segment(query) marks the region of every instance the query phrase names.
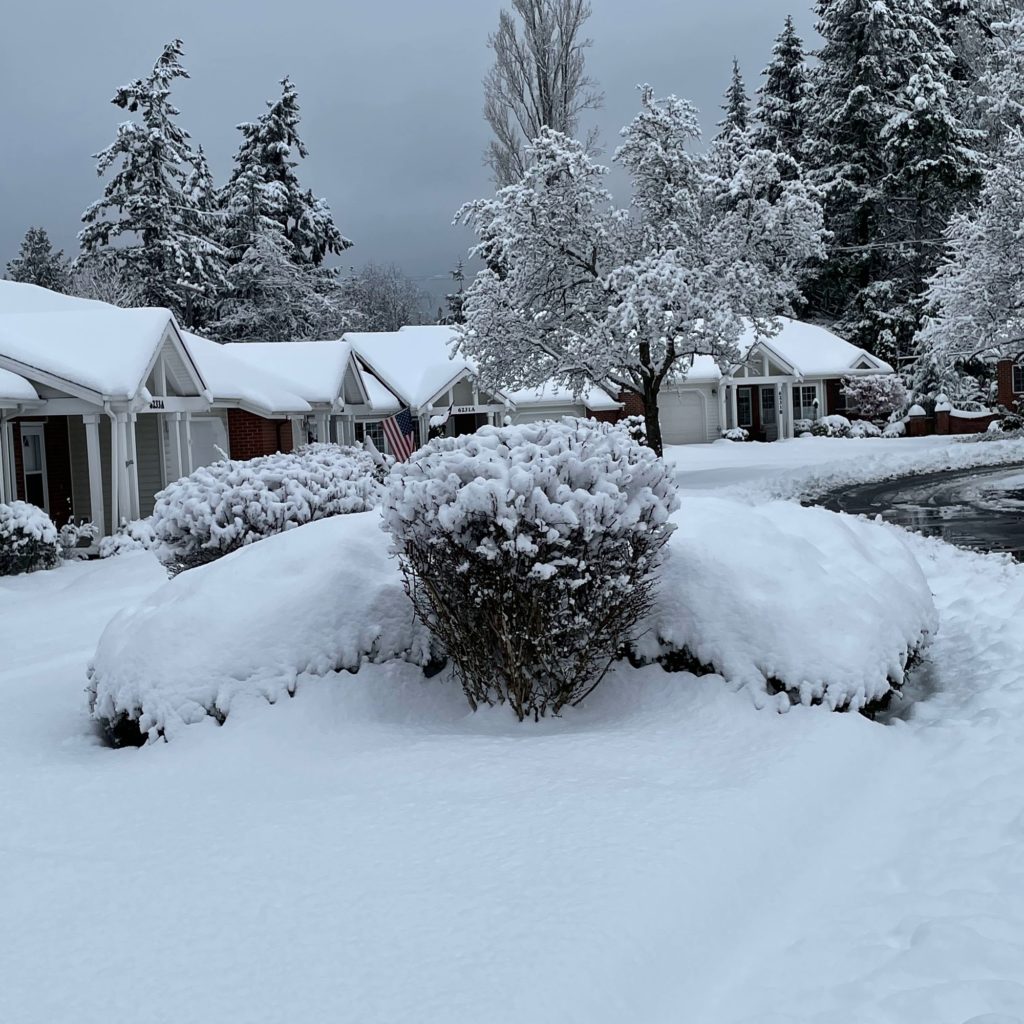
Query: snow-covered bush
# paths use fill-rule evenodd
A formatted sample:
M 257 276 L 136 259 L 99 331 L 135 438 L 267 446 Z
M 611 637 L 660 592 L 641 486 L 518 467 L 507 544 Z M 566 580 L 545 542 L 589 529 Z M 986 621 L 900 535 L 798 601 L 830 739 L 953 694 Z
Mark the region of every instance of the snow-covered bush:
M 379 503 L 380 485 L 375 477 L 377 466 L 370 454 L 363 449 L 318 443 L 288 454 L 279 453 L 246 461 L 223 461 L 201 468 L 159 492 L 151 519 L 155 552 L 172 575 L 221 557 L 238 548 L 307 523 L 332 516 L 365 511 Z
M 662 549 L 672 529 L 667 517 L 678 504 L 672 471 L 653 451 L 630 440 L 616 425 L 567 419 L 503 428 L 486 427 L 467 437 L 436 439 L 393 469 L 384 501 L 385 525 L 392 535 L 417 616 L 434 633 L 452 661 L 471 706 L 508 702 L 520 720 L 554 712 L 583 699 L 599 682 L 649 606 Z
M 628 435 L 636 444 L 647 445 L 647 432 L 646 421 L 644 417 L 640 415 L 630 415 L 619 420 L 616 425 Z
M 187 725 L 222 721 L 239 705 L 259 698 L 273 703 L 294 694 L 299 688 L 339 672 L 357 672 L 364 661 L 381 662 L 401 660 L 426 667 L 433 661 L 429 634 L 416 620 L 403 591 L 402 579 L 376 512 L 332 517 L 246 547 L 214 563 L 180 575 L 142 602 L 122 611 L 106 626 L 88 672 L 91 712 L 113 745 L 134 745 L 173 736 Z
M 745 442 L 749 440 L 750 436 L 748 431 L 741 427 L 734 427 L 722 431 L 722 438 L 729 441 L 736 442 Z
M 888 424 L 882 431 L 882 437 L 887 439 L 900 438 L 906 436 L 906 426 L 904 420 L 897 420 Z
M 883 433 L 881 429 L 872 422 L 865 420 L 856 420 L 851 423 L 849 436 L 853 438 L 881 438 Z
M 129 522 L 124 520 L 113 535 L 101 539 L 98 550 L 99 557 L 103 559 L 123 554 L 129 551 L 148 549 L 154 546 L 155 540 L 153 528 L 149 520 L 137 520 Z
M 813 423 L 811 430 L 812 436 L 817 436 L 847 438 L 851 436 L 851 423 L 846 417 L 839 415 L 832 415 L 822 417 Z
M 9 504 L 0 504 L 0 576 L 12 575 L 57 567 L 61 560 L 61 545 L 58 531 L 45 511 L 29 503 L 16 500 Z
M 801 418 L 794 420 L 794 434 L 798 437 L 811 434 L 814 422 L 812 419 Z
M 98 528 L 90 522 L 72 519 L 59 529 L 59 540 L 63 557 L 73 557 L 77 549 L 92 544 L 98 536 Z
M 895 374 L 873 374 L 865 376 L 843 378 L 842 390 L 848 409 L 857 411 L 863 419 L 875 421 L 885 421 L 905 407 L 908 399 L 907 390 L 901 378 Z
M 824 705 L 835 710 L 870 712 L 884 706 L 899 689 L 937 626 L 937 614 L 927 580 L 899 529 L 888 525 L 783 501 L 754 506 L 717 498 L 689 498 L 668 544 L 671 553 L 640 637 L 630 652 L 633 663 L 659 662 L 667 669 L 721 674 L 730 684 L 750 690 L 757 704 L 785 711 L 793 704 Z M 841 614 L 832 599 L 838 585 L 842 589 Z M 792 566 L 799 567 L 798 578 L 790 578 Z

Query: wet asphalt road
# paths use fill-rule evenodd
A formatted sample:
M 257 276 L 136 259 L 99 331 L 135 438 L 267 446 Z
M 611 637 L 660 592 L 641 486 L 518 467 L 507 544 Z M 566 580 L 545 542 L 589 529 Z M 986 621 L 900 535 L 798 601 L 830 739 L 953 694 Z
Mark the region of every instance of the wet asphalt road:
M 977 550 L 1005 552 L 1024 562 L 1024 469 L 1023 465 L 930 474 L 851 487 L 829 494 L 818 503 L 833 510 L 872 516 L 881 515 L 885 520 L 927 535 L 936 536 L 956 545 Z

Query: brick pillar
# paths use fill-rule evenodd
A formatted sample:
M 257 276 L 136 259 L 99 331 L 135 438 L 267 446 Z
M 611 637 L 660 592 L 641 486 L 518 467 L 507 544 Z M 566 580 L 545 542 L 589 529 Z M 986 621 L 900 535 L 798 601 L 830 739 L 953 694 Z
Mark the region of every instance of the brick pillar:
M 1012 412 L 1015 408 L 1018 398 L 1013 391 L 1013 360 L 1003 359 L 997 363 L 997 403 Z

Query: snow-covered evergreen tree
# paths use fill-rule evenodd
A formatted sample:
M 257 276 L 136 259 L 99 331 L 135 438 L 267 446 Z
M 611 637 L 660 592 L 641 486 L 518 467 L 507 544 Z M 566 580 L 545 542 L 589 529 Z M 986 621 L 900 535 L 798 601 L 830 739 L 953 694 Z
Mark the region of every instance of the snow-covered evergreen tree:
M 456 290 L 447 294 L 445 298 L 446 309 L 439 310 L 438 322 L 447 325 L 457 325 L 465 322 L 464 308 L 465 294 L 465 270 L 463 261 L 460 257 L 450 274 Z
M 58 292 L 67 292 L 69 283 L 69 269 L 62 250 L 55 252 L 45 229 L 41 227 L 29 227 L 19 249 L 19 255 L 7 263 L 7 277 L 12 281 L 37 285 Z
M 193 323 L 195 310 L 222 288 L 222 251 L 213 239 L 214 225 L 192 200 L 189 184 L 196 169 L 196 156 L 190 148 L 188 133 L 176 122 L 179 112 L 170 99 L 174 82 L 189 75 L 181 63 L 183 45 L 179 39 L 168 42 L 150 74 L 117 90 L 111 102 L 139 118 L 121 123 L 114 142 L 98 155 L 97 171 L 101 176 L 117 165 L 101 197 L 82 214 L 86 225 L 79 235 L 83 264 L 95 259 L 120 261 L 141 283 L 145 304 L 169 307 L 185 324 Z
M 700 134 L 696 108 L 675 96 L 659 101 L 645 88 L 641 113 L 623 131 L 623 143 L 614 157 L 631 174 L 635 217 L 614 208 L 602 182 L 606 169 L 595 164 L 580 143 L 548 130 L 535 143 L 524 179 L 499 191 L 495 198 L 467 204 L 458 215 L 472 225 L 480 241 L 474 252 L 487 263 L 467 290 L 461 346 L 493 384 L 525 388 L 552 379 L 580 390 L 589 382 L 639 395 L 644 401 L 649 445 L 661 451 L 658 399 L 663 387 L 684 378 L 694 354 L 711 354 L 725 363 L 733 359 L 745 317 L 753 317 L 770 334 L 770 315 L 796 295 L 798 269 L 807 258 L 821 256 L 822 209 L 801 182 L 782 180 L 772 155 L 759 150 L 745 155 L 733 176 L 723 177 L 712 159 L 694 150 Z
M 758 90 L 758 102 L 754 115 L 752 142 L 756 147 L 785 153 L 798 162 L 801 158 L 805 138 L 806 116 L 807 71 L 803 43 L 796 30 L 791 16 L 787 16 L 784 26 L 774 45 L 772 59 L 763 72 L 764 81 Z
M 730 83 L 724 95 L 723 111 L 725 116 L 717 125 L 719 132 L 717 138 L 722 139 L 734 133 L 745 134 L 750 126 L 750 103 L 738 60 L 734 57 Z
M 337 228 L 327 202 L 301 186 L 296 171 L 299 158 L 305 158 L 309 153 L 299 134 L 300 112 L 296 88 L 289 78 L 281 81 L 282 93 L 256 121 L 242 123 L 237 127 L 244 137 L 234 159 L 234 169 L 220 196 L 220 204 L 228 213 L 224 238 L 233 262 L 241 261 L 258 234 L 260 220 L 268 218 L 276 222 L 293 261 L 318 268 L 328 255 L 340 253 L 352 244 Z

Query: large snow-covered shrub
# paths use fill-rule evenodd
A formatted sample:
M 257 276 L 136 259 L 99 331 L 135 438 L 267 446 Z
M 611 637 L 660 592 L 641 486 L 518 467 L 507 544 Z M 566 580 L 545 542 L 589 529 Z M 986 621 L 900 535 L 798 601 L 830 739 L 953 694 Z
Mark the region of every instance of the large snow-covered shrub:
M 337 515 L 367 511 L 379 502 L 380 485 L 375 477 L 377 466 L 371 455 L 363 449 L 318 443 L 288 454 L 279 453 L 243 461 L 223 461 L 201 468 L 159 492 L 151 519 L 156 553 L 173 574 L 214 560 L 251 543 L 313 521 Z
M 843 378 L 842 391 L 848 409 L 856 411 L 862 419 L 884 422 L 894 414 L 903 410 L 907 404 L 908 394 L 902 379 L 897 374 L 872 374 L 864 376 Z
M 839 415 L 828 415 L 820 418 L 813 423 L 811 430 L 813 436 L 835 437 L 846 438 L 851 436 L 851 423 L 846 417 Z
M 872 422 L 865 420 L 856 420 L 851 423 L 849 436 L 853 438 L 882 438 L 882 430 Z
M 44 510 L 25 502 L 16 500 L 9 504 L 0 504 L 0 577 L 56 567 L 61 561 L 60 536 L 54 524 Z
M 648 606 L 662 549 L 672 529 L 667 518 L 678 502 L 671 469 L 649 449 L 632 441 L 614 425 L 569 419 L 502 428 L 484 428 L 466 437 L 436 439 L 393 470 L 384 503 L 386 525 L 393 537 L 416 613 L 440 641 L 454 665 L 471 706 L 508 702 L 519 718 L 538 717 L 578 702 L 598 684 Z
M 669 543 L 670 553 L 652 610 L 632 654 L 634 661 L 660 661 L 666 668 L 718 673 L 735 686 L 750 688 L 758 704 L 786 710 L 793 704 L 822 704 L 835 710 L 870 711 L 884 705 L 898 689 L 937 625 L 937 615 L 928 584 L 916 559 L 895 527 L 786 501 L 753 506 L 723 499 L 689 498 Z
M 272 703 L 290 695 L 304 683 L 342 670 L 357 671 L 362 661 L 406 660 L 426 666 L 431 660 L 430 636 L 417 621 L 403 591 L 402 579 L 376 512 L 330 518 L 241 549 L 214 563 L 177 576 L 139 606 L 122 611 L 105 629 L 89 670 L 91 712 L 115 745 L 172 737 L 183 726 L 211 719 L 221 723 L 237 703 L 259 697 Z

